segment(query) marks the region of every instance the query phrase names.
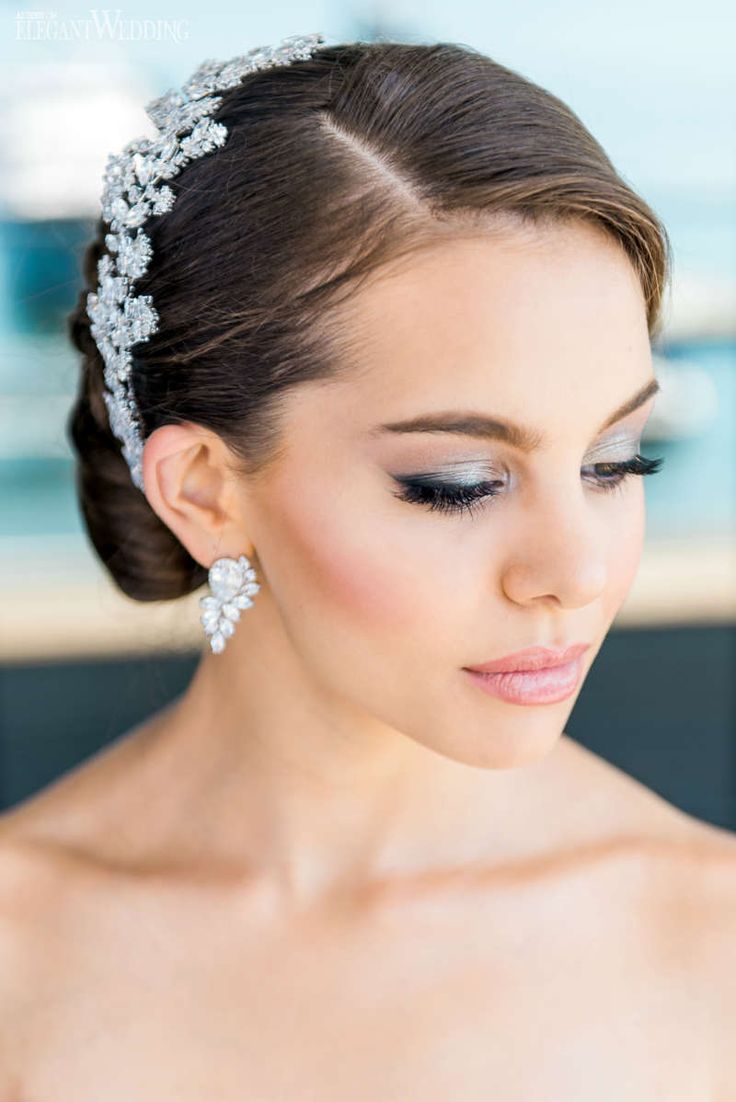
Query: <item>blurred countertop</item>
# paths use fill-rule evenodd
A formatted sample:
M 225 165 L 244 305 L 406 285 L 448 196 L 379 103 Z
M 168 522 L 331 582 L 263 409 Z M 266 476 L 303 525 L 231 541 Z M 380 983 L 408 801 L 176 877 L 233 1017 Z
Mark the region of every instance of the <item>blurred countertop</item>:
M 0 540 L 0 660 L 7 664 L 139 656 L 149 653 L 195 653 L 203 649 L 205 638 L 199 620 L 199 598 L 207 593 L 207 586 L 174 602 L 136 602 L 119 592 L 90 546 L 76 535 L 56 538 L 16 537 Z M 646 541 L 636 578 L 612 627 L 649 627 L 736 623 L 736 538 L 731 534 L 702 535 Z

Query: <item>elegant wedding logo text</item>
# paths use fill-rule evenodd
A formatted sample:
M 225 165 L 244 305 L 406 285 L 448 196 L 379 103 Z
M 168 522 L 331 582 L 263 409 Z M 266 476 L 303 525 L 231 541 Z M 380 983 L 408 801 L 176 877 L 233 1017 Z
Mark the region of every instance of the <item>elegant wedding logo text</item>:
M 177 19 L 123 18 L 122 9 L 89 9 L 89 16 L 75 18 L 61 17 L 54 11 L 25 10 L 16 12 L 16 38 L 31 41 L 67 41 L 72 42 L 110 39 L 129 42 L 150 41 L 166 41 L 180 43 L 189 37 L 188 19 Z

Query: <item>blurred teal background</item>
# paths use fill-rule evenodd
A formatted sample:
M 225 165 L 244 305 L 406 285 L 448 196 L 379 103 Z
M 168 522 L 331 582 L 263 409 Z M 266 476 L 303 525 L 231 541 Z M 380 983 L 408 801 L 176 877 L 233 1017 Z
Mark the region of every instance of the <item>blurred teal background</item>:
M 657 699 L 643 693 L 637 705 L 643 730 L 626 744 L 612 728 L 609 741 L 581 724 L 583 710 L 593 725 L 613 687 L 604 680 L 585 690 L 575 715 L 581 738 L 684 805 L 721 822 L 736 822 L 736 746 L 733 662 L 736 594 L 729 573 L 736 528 L 736 11 L 733 2 L 591 4 L 576 0 L 506 4 L 457 0 L 453 3 L 287 3 L 210 7 L 184 2 L 147 0 L 111 10 L 65 5 L 41 10 L 0 4 L 0 560 L 7 598 L 55 583 L 62 592 L 70 577 L 91 577 L 95 564 L 74 500 L 72 460 L 64 426 L 79 366 L 64 333 L 65 318 L 78 293 L 80 253 L 97 216 L 106 155 L 149 128 L 143 104 L 186 77 L 205 57 L 226 58 L 290 34 L 320 31 L 330 43 L 381 37 L 415 42 L 454 41 L 479 49 L 563 98 L 599 140 L 623 176 L 654 208 L 668 228 L 674 251 L 673 281 L 662 338 L 654 348 L 655 370 L 663 386 L 644 439 L 644 454 L 665 455 L 664 471 L 647 486 L 649 548 L 665 541 L 683 541 L 683 560 L 665 620 L 639 618 L 637 646 L 616 643 L 616 678 L 636 686 L 636 669 L 648 660 L 676 662 L 670 686 Z M 73 598 L 55 607 L 68 619 L 69 648 L 45 641 L 43 604 L 27 614 L 38 621 L 38 649 L 11 626 L 4 631 L 0 713 L 0 802 L 18 799 L 116 733 L 116 721 L 102 723 L 89 678 L 96 649 L 81 642 Z M 89 715 L 50 734 L 26 702 L 33 685 L 45 685 L 46 700 L 88 700 Z M 700 616 L 687 592 L 702 581 L 697 564 L 711 544 L 726 551 Z M 698 741 L 681 734 L 707 762 L 674 757 L 663 733 L 675 723 L 698 724 Z M 153 704 L 139 688 L 120 714 L 118 727 Z M 50 687 L 47 664 L 61 664 L 70 652 L 78 663 Z M 174 691 L 162 675 L 160 699 Z M 651 750 L 668 744 L 668 755 Z

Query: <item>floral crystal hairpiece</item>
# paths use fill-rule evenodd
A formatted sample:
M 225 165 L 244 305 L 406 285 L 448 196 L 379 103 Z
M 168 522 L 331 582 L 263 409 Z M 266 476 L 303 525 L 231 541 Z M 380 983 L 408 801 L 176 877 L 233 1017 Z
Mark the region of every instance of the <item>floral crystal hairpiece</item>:
M 245 75 L 257 70 L 307 58 L 325 41 L 321 34 L 291 35 L 276 46 L 262 46 L 227 61 L 204 60 L 179 90 L 171 89 L 144 108 L 158 130 L 156 137 L 132 139 L 119 154 L 110 154 L 103 178 L 102 215 L 111 228 L 104 238 L 109 252 L 98 260 L 99 289 L 87 295 L 87 312 L 91 322 L 91 332 L 103 358 L 106 389 L 103 393 L 113 434 L 119 439 L 135 485 L 144 492 L 142 465 L 143 443 L 140 420 L 131 381 L 132 345 L 148 339 L 158 328 L 159 316 L 149 295 L 134 295 L 131 285 L 147 271 L 153 254 L 150 239 L 140 227 L 149 216 L 169 212 L 176 196 L 164 181 L 178 174 L 184 165 L 224 145 L 228 128 L 210 118 L 223 99 L 213 93 L 236 86 Z

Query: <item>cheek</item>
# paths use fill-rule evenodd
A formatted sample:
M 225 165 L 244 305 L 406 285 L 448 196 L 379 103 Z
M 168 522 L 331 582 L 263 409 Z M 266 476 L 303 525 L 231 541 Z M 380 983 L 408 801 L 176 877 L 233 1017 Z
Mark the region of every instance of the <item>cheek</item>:
M 331 495 L 326 501 L 310 491 L 271 496 L 268 513 L 259 518 L 260 555 L 268 566 L 269 609 L 273 609 L 276 635 L 285 627 L 286 636 L 315 683 L 350 704 L 407 733 L 421 729 L 420 742 L 433 725 L 442 726 L 444 677 L 455 677 L 460 660 L 452 661 L 456 640 L 463 637 L 458 608 L 451 539 L 447 532 L 432 533 L 432 526 L 397 517 L 390 504 L 383 510 L 365 508 L 365 497 Z M 439 673 L 428 685 L 427 667 Z
M 643 486 L 637 485 L 626 508 L 616 515 L 614 533 L 609 544 L 608 559 L 608 574 L 609 584 L 607 590 L 608 602 L 614 613 L 623 602 L 635 578 L 639 567 L 645 534 L 645 503 Z
M 276 509 L 271 505 L 271 518 L 277 518 L 269 539 L 273 547 L 271 557 L 278 572 L 278 588 L 287 601 L 333 622 L 348 621 L 378 633 L 421 630 L 440 611 L 441 597 L 437 590 L 437 571 L 431 567 L 431 557 L 414 527 L 399 525 L 394 517 L 371 514 L 354 503 L 335 497 L 326 503 L 307 494 L 289 494 Z

